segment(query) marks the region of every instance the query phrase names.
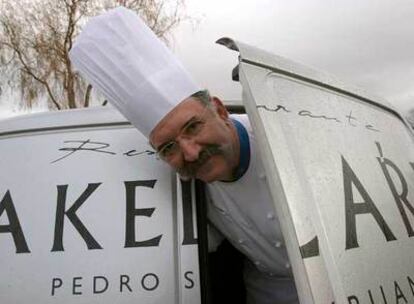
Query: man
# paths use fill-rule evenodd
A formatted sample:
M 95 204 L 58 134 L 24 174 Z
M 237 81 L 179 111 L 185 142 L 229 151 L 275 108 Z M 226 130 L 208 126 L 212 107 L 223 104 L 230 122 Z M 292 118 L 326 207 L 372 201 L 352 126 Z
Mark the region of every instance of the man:
M 161 159 L 165 161 L 185 179 L 194 177 L 206 182 L 209 201 L 208 216 L 213 225 L 238 249 L 248 258 L 244 272 L 248 304 L 298 303 L 296 292 L 283 240 L 253 134 L 247 116 L 230 116 L 219 98 L 209 96 L 208 92 L 200 90 L 185 70 L 172 54 L 155 36 L 135 14 L 123 8 L 119 8 L 91 20 L 77 40 L 71 53 L 71 60 L 93 85 L 101 90 L 112 103 L 147 137 Z
M 247 275 L 245 280 L 247 291 L 248 303 L 295 303 L 296 297 L 286 252 L 283 248 L 282 236 L 277 221 L 267 185 L 265 179 L 263 167 L 258 157 L 255 140 L 246 116 L 239 116 L 231 119 L 225 107 L 217 97 L 210 98 L 207 93 L 200 92 L 180 103 L 163 118 L 152 131 L 149 138 L 151 143 L 161 157 L 184 177 L 195 177 L 208 183 L 208 191 L 211 202 L 208 209 L 208 218 L 226 237 L 231 243 L 248 257 L 252 261 L 245 265 Z

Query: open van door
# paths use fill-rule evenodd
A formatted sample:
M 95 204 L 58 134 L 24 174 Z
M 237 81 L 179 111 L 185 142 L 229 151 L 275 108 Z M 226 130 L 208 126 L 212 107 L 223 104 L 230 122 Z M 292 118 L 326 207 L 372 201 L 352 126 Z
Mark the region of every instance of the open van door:
M 414 303 L 414 143 L 412 130 L 404 119 L 389 105 L 383 100 L 347 86 L 331 77 L 247 45 L 224 38 L 217 42 L 240 52 L 238 69 L 233 72 L 233 76 L 240 81 L 243 88 L 243 100 L 261 149 L 269 184 L 287 246 L 301 303 L 396 303 Z

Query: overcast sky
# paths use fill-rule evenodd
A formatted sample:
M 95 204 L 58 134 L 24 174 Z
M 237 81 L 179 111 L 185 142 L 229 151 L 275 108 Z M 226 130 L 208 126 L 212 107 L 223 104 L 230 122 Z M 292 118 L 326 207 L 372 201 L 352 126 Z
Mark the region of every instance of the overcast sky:
M 414 107 L 414 0 L 289 0 L 186 0 L 186 14 L 192 17 L 192 22 L 185 22 L 174 31 L 174 38 L 171 46 L 187 68 L 199 83 L 224 99 L 240 99 L 241 91 L 239 85 L 231 81 L 231 70 L 237 63 L 237 53 L 214 43 L 221 37 L 227 36 L 299 62 L 319 70 L 325 71 L 338 77 L 347 83 L 361 87 L 367 91 L 384 97 L 403 113 Z M 7 103 L 0 104 L 0 118 L 13 109 Z
M 193 24 L 186 22 L 176 29 L 173 47 L 183 62 L 199 83 L 225 99 L 240 99 L 240 87 L 231 81 L 231 70 L 237 63 L 237 53 L 214 43 L 218 38 L 226 36 L 255 46 L 334 75 L 348 83 L 362 88 L 371 93 L 384 97 L 399 110 L 404 112 L 414 107 L 414 0 L 339 0 L 335 1 L 321 0 L 211 0 L 207 1 L 195 0 L 187 0 L 187 14 L 196 20 Z

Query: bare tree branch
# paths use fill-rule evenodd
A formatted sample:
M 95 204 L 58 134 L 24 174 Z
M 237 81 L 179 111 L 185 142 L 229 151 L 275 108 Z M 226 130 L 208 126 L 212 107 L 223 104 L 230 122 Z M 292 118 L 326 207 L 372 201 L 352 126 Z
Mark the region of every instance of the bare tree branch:
M 165 41 L 167 33 L 182 20 L 184 4 L 183 0 L 36 0 L 1 0 L 0 19 L 0 69 L 10 87 L 20 90 L 22 97 L 18 100 L 24 100 L 24 106 L 30 106 L 43 97 L 47 97 L 51 109 L 61 109 L 90 106 L 92 99 L 92 87 L 80 78 L 79 74 L 74 71 L 69 56 L 74 40 L 87 20 L 91 17 L 111 8 L 122 5 L 139 13 L 154 31 L 158 35 Z
M 87 87 L 85 95 L 84 103 L 84 107 L 88 107 L 89 105 L 90 96 L 92 89 L 92 85 L 89 84 Z

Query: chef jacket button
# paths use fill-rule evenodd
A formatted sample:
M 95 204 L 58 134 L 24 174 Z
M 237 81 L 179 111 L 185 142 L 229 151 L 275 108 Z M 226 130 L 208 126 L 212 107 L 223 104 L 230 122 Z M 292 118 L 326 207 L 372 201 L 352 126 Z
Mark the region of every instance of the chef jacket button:
M 239 238 L 238 243 L 243 245 L 245 242 L 245 240 L 244 239 L 240 239 Z
M 260 179 L 265 179 L 266 177 L 265 173 L 260 173 L 259 176 Z
M 286 269 L 288 269 L 292 266 L 288 263 L 286 263 L 285 266 Z
M 272 220 L 276 217 L 275 216 L 273 212 L 269 212 L 268 214 L 267 212 L 267 218 L 268 220 Z
M 280 248 L 282 246 L 282 242 L 278 241 L 277 240 L 274 244 L 274 245 L 276 248 Z
M 254 264 L 257 266 L 260 266 L 261 264 L 261 262 L 257 260 L 255 262 L 254 260 Z

